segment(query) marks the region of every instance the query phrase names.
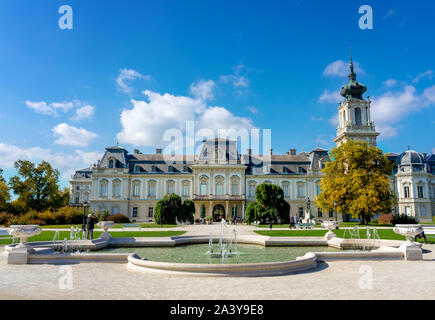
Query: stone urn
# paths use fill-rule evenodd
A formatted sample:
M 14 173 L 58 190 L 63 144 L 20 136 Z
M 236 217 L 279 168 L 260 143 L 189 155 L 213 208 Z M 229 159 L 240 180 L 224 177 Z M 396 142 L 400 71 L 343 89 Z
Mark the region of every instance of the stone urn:
M 20 238 L 20 243 L 15 247 L 18 248 L 27 248 L 29 252 L 33 250 L 28 246 L 27 241 L 28 238 L 35 236 L 40 234 L 42 230 L 39 227 L 39 225 L 11 225 L 8 230 L 8 233 L 14 237 Z
M 103 228 L 104 231 L 103 234 L 101 234 L 100 238 L 107 240 L 111 239 L 111 236 L 108 231 L 110 227 L 111 227 L 115 224 L 114 223 L 113 221 L 101 221 L 97 223 L 97 225 L 98 227 Z
M 14 237 L 20 238 L 20 243 L 17 245 L 11 245 L 6 247 L 5 252 L 6 250 L 7 262 L 9 264 L 27 264 L 29 261 L 29 255 L 35 250 L 27 244 L 27 239 L 40 234 L 42 230 L 39 229 L 39 225 L 11 225 L 8 230 L 8 233 Z
M 398 224 L 392 229 L 395 233 L 406 237 L 406 242 L 399 247 L 404 251 L 406 261 L 407 260 L 422 260 L 422 250 L 419 244 L 417 244 L 412 241 L 415 236 L 423 232 L 423 227 L 418 224 Z
M 336 221 L 324 221 L 322 224 L 323 227 L 328 229 L 329 230 L 324 237 L 325 237 L 326 240 L 329 240 L 337 236 L 332 232 L 332 230 L 336 229 L 337 225 L 338 227 L 338 222 Z

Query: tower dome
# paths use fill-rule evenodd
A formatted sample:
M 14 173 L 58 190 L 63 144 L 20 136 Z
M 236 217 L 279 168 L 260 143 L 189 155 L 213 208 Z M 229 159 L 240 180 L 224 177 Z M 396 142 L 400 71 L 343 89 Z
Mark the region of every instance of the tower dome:
M 422 156 L 418 152 L 411 150 L 407 150 L 400 155 L 397 160 L 397 164 L 403 166 L 423 166 L 424 164 L 424 160 Z
M 362 95 L 367 91 L 367 87 L 356 80 L 356 73 L 354 72 L 354 68 L 352 59 L 352 55 L 351 57 L 350 64 L 350 69 L 351 71 L 348 77 L 349 81 L 346 85 L 342 87 L 340 94 L 348 100 L 352 99 L 352 98 L 356 99 L 363 100 L 363 99 Z

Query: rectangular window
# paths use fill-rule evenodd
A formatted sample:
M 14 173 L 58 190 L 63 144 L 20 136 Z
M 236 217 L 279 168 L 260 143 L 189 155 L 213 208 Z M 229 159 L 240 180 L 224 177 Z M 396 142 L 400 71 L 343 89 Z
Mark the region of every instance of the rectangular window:
M 223 195 L 223 188 L 222 184 L 218 184 L 216 187 L 216 195 L 220 196 Z
M 289 189 L 288 185 L 284 185 L 283 188 L 284 196 L 287 197 L 289 196 L 289 191 L 288 193 Z
M 421 217 L 425 217 L 426 215 L 426 210 L 424 209 L 427 209 L 423 206 L 421 206 L 420 209 L 420 215 Z
M 135 184 L 133 188 L 133 196 L 135 197 L 139 197 L 139 185 L 137 184 Z
M 153 217 L 153 207 L 150 207 L 148 210 L 148 217 Z
M 132 210 L 132 217 L 135 218 L 137 217 L 138 212 L 138 208 L 137 207 L 133 207 Z
M 119 212 L 119 208 L 115 207 L 112 207 L 112 214 L 118 214 Z
M 204 196 L 207 195 L 207 185 L 205 184 L 201 184 L 200 189 L 201 196 L 202 195 Z
M 409 198 L 409 187 L 405 186 L 404 189 L 404 198 Z
M 323 215 L 322 211 L 319 207 L 318 209 L 318 217 L 322 217 Z
M 79 197 L 76 197 L 75 199 L 75 203 L 78 204 L 79 202 Z
M 408 206 L 406 206 L 405 209 L 405 213 L 407 216 L 411 216 L 411 208 Z
M 298 197 L 304 197 L 304 186 L 302 184 L 298 184 L 297 188 L 298 192 Z
M 150 185 L 149 188 L 149 195 L 150 197 L 154 197 L 155 195 L 155 187 L 154 185 Z
M 188 195 L 189 197 L 189 187 L 188 185 L 184 185 L 183 188 L 183 196 L 187 197 Z
M 238 184 L 232 184 L 232 195 L 235 196 L 239 194 L 239 189 L 238 191 L 239 187 L 238 189 Z
M 115 197 L 119 197 L 120 195 L 120 186 L 119 184 L 115 184 L 113 190 L 113 196 Z
M 418 186 L 417 188 L 418 194 L 418 198 L 423 198 L 423 186 Z
M 329 217 L 334 217 L 334 213 L 333 210 L 329 210 Z
M 173 185 L 169 185 L 168 188 L 168 193 L 173 193 L 174 192 L 173 187 Z
M 250 185 L 249 190 L 249 195 L 250 197 L 254 197 L 255 195 L 255 187 L 254 185 Z
M 303 207 L 299 207 L 298 209 L 298 213 L 300 218 L 304 218 L 304 208 Z
M 320 195 L 321 191 L 321 188 L 319 183 L 318 185 L 317 183 L 316 188 L 317 195 Z

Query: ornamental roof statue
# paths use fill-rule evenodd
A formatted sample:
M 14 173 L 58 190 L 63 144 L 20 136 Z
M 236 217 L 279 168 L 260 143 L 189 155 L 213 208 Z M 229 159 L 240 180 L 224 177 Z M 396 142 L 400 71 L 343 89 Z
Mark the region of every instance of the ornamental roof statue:
M 354 71 L 354 67 L 352 59 L 352 53 L 351 51 L 350 68 L 351 71 L 348 77 L 349 81 L 346 85 L 342 87 L 340 94 L 348 100 L 353 99 L 358 99 L 363 100 L 363 99 L 362 95 L 366 92 L 367 88 L 366 86 L 356 81 L 356 74 Z

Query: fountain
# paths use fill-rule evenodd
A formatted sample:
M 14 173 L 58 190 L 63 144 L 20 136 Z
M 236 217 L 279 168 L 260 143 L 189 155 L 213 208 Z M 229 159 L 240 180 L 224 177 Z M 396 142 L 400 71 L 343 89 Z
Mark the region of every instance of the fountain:
M 237 240 L 237 233 L 234 228 L 231 234 L 232 235 L 228 235 L 228 228 L 226 220 L 222 218 L 221 223 L 221 230 L 218 241 L 218 246 L 217 250 L 214 250 L 213 239 L 213 233 L 209 233 L 209 241 L 208 250 L 205 254 L 212 258 L 221 258 L 223 264 L 226 259 L 235 255 L 239 256 L 240 252 L 238 251 Z
M 395 233 L 406 237 L 406 242 L 399 247 L 404 252 L 405 260 L 422 260 L 422 251 L 421 247 L 412 241 L 412 238 L 419 234 L 423 232 L 423 226 L 416 224 L 398 224 L 392 229 Z
M 112 221 L 101 221 L 97 223 L 97 225 L 98 227 L 103 228 L 104 232 L 100 235 L 100 239 L 101 238 L 105 240 L 109 240 L 112 238 L 109 232 L 108 233 L 109 228 L 113 226 L 114 224 L 114 222 Z
M 324 236 L 326 240 L 331 240 L 331 239 L 336 237 L 335 233 L 332 232 L 332 230 L 336 229 L 337 225 L 338 227 L 338 222 L 334 221 L 324 221 L 321 225 L 329 230 Z
M 27 264 L 29 254 L 35 250 L 27 244 L 27 239 L 34 236 L 41 234 L 41 229 L 39 229 L 39 225 L 11 225 L 9 229 L 8 228 L 8 233 L 14 237 L 20 238 L 20 243 L 14 246 L 10 246 L 7 252 L 7 258 L 8 264 Z

